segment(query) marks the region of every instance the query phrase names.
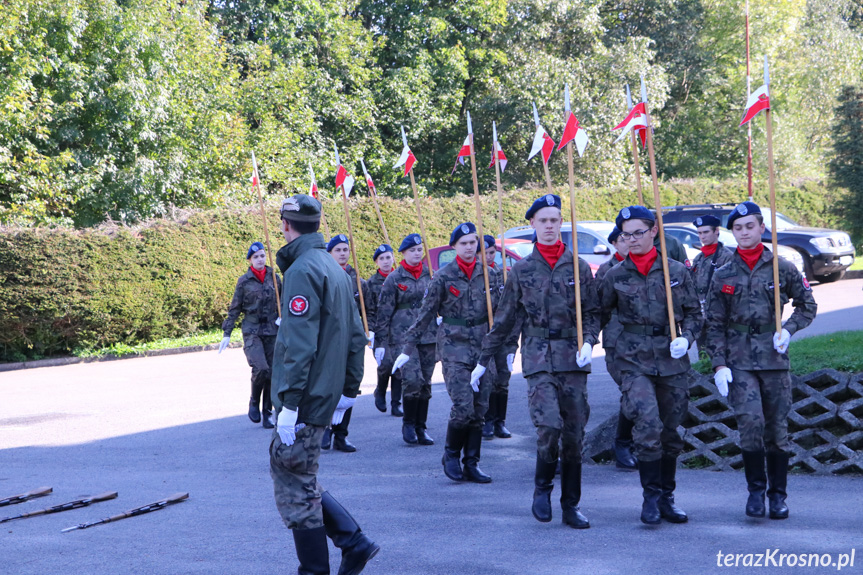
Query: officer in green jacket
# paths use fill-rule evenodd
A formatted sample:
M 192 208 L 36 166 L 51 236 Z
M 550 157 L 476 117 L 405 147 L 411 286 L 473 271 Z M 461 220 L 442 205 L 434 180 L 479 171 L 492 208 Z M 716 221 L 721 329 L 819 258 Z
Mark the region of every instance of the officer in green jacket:
M 364 534 L 352 517 L 317 481 L 321 441 L 327 425 L 340 423 L 347 409 L 353 405 L 363 376 L 365 336 L 353 299 L 355 285 L 326 251 L 322 235 L 318 231 L 322 207 L 315 198 L 300 193 L 284 200 L 281 209 L 281 226 L 287 245 L 279 250 L 277 262 L 283 274 L 282 322 L 276 340 L 272 381 L 272 404 L 278 413 L 277 426 L 270 447 L 270 469 L 277 508 L 285 524 L 292 532 L 302 574 L 329 574 L 328 536 L 343 553 L 339 573 L 359 574 L 380 548 Z

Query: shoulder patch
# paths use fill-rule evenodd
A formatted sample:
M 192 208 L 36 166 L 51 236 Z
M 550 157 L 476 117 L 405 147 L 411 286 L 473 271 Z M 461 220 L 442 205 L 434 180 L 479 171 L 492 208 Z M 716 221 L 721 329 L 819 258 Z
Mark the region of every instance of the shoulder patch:
M 687 259 L 683 262 L 687 269 L 691 269 L 692 268 L 692 264 L 689 259 Z
M 289 310 L 291 314 L 297 316 L 301 316 L 306 314 L 308 310 L 308 300 L 305 296 L 297 295 L 292 297 L 289 303 Z
M 670 280 L 670 287 L 675 287 L 679 285 L 680 285 L 680 281 L 677 279 L 674 279 Z
M 811 286 L 808 280 L 804 275 L 802 278 L 802 283 L 805 290 L 810 291 L 811 291 Z

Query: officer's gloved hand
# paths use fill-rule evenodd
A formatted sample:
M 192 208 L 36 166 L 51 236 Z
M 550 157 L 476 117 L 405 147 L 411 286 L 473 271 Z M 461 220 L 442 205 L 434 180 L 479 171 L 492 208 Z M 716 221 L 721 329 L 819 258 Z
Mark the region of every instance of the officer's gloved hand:
M 721 396 L 726 397 L 729 392 L 728 384 L 732 383 L 732 371 L 727 367 L 721 367 L 714 375 L 714 382 Z
M 576 357 L 576 362 L 579 367 L 583 367 L 591 363 L 592 359 L 592 347 L 589 343 L 585 342 Z
M 471 374 L 470 384 L 474 392 L 479 392 L 479 384 L 480 378 L 486 373 L 486 368 L 478 364 L 474 369 Z
M 220 354 L 227 348 L 230 343 L 230 336 L 225 336 L 221 341 L 219 347 L 218 354 Z
M 295 428 L 298 416 L 298 412 L 295 410 L 291 410 L 283 406 L 277 418 L 277 432 L 281 440 L 285 445 L 290 446 L 293 444 L 296 438 L 296 433 Z
M 369 343 L 370 347 L 374 348 L 375 332 L 371 331 L 369 331 L 367 338 L 367 339 Z
M 507 367 L 509 372 L 513 372 L 515 354 L 513 353 L 506 355 Z
M 380 367 L 384 358 L 385 352 L 385 348 L 376 348 L 374 351 L 374 356 L 378 366 Z
M 440 316 L 439 315 L 436 319 L 436 322 L 438 326 L 440 326 L 443 318 Z
M 342 395 L 338 403 L 333 415 L 331 423 L 335 426 L 341 423 L 346 411 L 353 406 L 355 402 L 355 398 L 349 398 L 343 395 Z
M 783 328 L 780 333 L 774 333 L 773 340 L 774 349 L 779 353 L 782 354 L 786 352 L 788 348 L 790 342 L 791 334 L 787 330 Z
M 276 319 L 274 323 L 276 324 L 274 325 L 280 326 L 281 324 L 281 317 L 280 317 Z
M 392 374 L 395 374 L 397 370 L 406 364 L 410 359 L 408 355 L 401 353 L 396 359 L 392 370 Z
M 689 343 L 687 339 L 683 337 L 677 337 L 671 342 L 670 347 L 670 353 L 672 358 L 677 359 L 682 358 L 687 352 L 689 347 Z

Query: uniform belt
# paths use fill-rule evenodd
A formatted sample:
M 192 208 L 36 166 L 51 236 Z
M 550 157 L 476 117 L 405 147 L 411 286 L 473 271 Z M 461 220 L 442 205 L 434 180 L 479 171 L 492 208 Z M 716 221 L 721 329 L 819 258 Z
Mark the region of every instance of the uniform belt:
M 545 339 L 569 339 L 577 337 L 578 335 L 577 329 L 573 328 L 557 329 L 552 329 L 532 327 L 526 327 L 522 330 L 525 336 L 542 338 Z
M 471 319 L 464 319 L 458 318 L 442 317 L 442 322 L 447 324 L 452 325 L 471 328 L 488 322 L 488 316 L 483 316 L 483 317 Z
M 641 335 L 654 336 L 666 336 L 670 335 L 669 326 L 658 326 L 635 324 L 622 324 L 625 332 Z
M 729 328 L 742 333 L 755 334 L 770 333 L 775 330 L 775 325 L 771 323 L 759 325 L 749 325 L 730 323 L 728 326 Z
M 396 310 L 413 309 L 417 309 L 420 307 L 410 303 L 401 303 L 396 306 Z

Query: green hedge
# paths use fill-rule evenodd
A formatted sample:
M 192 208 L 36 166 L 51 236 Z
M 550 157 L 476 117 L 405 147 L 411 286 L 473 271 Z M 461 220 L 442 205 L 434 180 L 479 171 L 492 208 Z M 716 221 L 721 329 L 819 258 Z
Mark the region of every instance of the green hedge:
M 119 343 L 130 345 L 167 337 L 178 337 L 218 326 L 225 316 L 236 280 L 246 270 L 245 252 L 251 241 L 262 240 L 260 212 L 250 209 L 193 212 L 179 220 L 157 220 L 135 228 L 102 227 L 82 230 L 54 229 L 0 229 L 0 361 L 12 361 L 67 354 L 75 350 L 95 349 Z M 784 186 L 777 191 L 780 211 L 809 225 L 839 225 L 832 209 L 841 201 L 842 192 L 809 182 Z M 461 221 L 476 219 L 472 195 L 444 198 L 421 198 L 424 218 L 431 246 L 446 244 L 451 230 Z M 663 204 L 739 201 L 745 197 L 745 184 L 696 181 L 663 183 L 662 192 Z M 374 270 L 370 255 L 384 239 L 370 198 L 351 197 L 350 209 L 361 272 L 367 276 Z M 621 206 L 635 203 L 635 191 L 623 187 L 607 189 L 577 190 L 578 219 L 612 219 Z M 379 203 L 392 243 L 397 244 L 405 235 L 418 230 L 414 201 L 379 197 Z M 524 224 L 523 215 L 532 200 L 545 192 L 544 188 L 508 192 L 504 199 L 505 227 Z M 346 233 L 344 210 L 340 201 L 326 200 L 325 211 L 331 232 Z M 481 196 L 488 232 L 498 235 L 497 196 L 489 192 Z M 276 201 L 268 206 L 270 236 L 276 250 L 283 243 L 278 226 Z M 564 188 L 555 191 L 569 198 Z

